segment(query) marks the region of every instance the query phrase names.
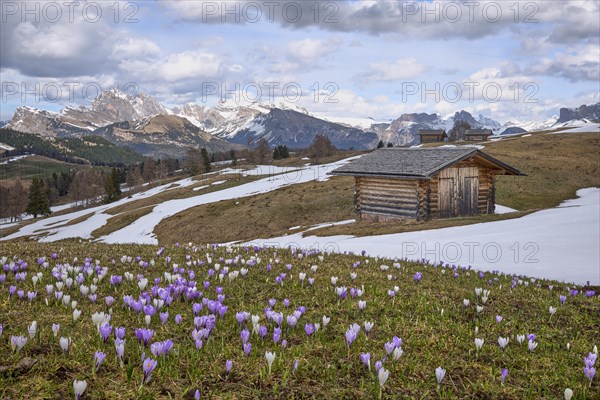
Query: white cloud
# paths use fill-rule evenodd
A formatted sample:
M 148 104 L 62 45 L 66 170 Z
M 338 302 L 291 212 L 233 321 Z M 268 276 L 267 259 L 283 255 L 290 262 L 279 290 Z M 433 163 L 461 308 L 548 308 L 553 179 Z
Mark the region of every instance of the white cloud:
M 589 45 L 585 46 L 580 46 L 571 50 L 557 53 L 553 58 L 544 58 L 535 62 L 529 69 L 530 73 L 538 75 L 547 75 L 561 77 L 573 82 L 582 81 L 591 81 L 598 82 L 600 79 L 600 48 L 596 45 Z
M 335 37 L 326 40 L 318 39 L 306 39 L 295 41 L 288 43 L 287 50 L 289 57 L 303 64 L 312 64 L 317 62 L 322 58 L 327 56 L 340 49 L 341 39 Z
M 415 58 L 407 58 L 388 62 L 379 62 L 369 63 L 370 71 L 356 76 L 355 78 L 358 84 L 363 84 L 376 81 L 392 82 L 417 77 L 424 71 L 424 66 L 419 63 Z
M 113 49 L 112 58 L 119 60 L 133 58 L 156 57 L 160 55 L 160 49 L 156 43 L 144 38 L 128 38 L 124 40 L 116 43 Z

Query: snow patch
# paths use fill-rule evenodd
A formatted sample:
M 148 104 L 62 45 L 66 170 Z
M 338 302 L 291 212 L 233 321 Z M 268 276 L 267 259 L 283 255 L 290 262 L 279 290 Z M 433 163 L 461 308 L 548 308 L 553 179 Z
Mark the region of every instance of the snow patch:
M 463 226 L 403 233 L 361 237 L 346 235 L 322 237 L 312 236 L 302 237 L 302 232 L 276 238 L 254 240 L 246 244 L 255 245 L 262 244 L 284 248 L 289 246 L 357 253 L 363 250 L 372 256 L 417 260 L 425 258 L 432 262 L 443 262 L 465 266 L 473 266 L 479 269 L 492 271 L 497 270 L 504 273 L 530 276 L 580 284 L 585 284 L 588 280 L 593 285 L 600 285 L 600 231 L 598 227 L 600 223 L 600 188 L 589 188 L 576 191 L 579 198 L 565 201 L 559 207 L 540 211 L 518 218 Z M 519 253 L 515 253 L 515 242 L 519 248 Z

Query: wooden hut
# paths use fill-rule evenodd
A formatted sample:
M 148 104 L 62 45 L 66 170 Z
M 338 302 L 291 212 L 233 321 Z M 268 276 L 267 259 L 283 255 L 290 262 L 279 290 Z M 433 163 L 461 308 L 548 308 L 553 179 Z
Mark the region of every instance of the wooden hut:
M 331 172 L 332 175 L 355 176 L 355 210 L 360 216 L 360 220 L 390 220 L 402 218 L 422 220 L 493 213 L 495 208 L 495 176 L 499 174 L 514 175 L 525 175 L 516 169 L 473 147 L 438 148 L 386 148 L 380 149 L 351 162 Z
M 466 141 L 484 141 L 488 139 L 492 134 L 492 130 L 488 129 L 469 129 L 464 132 L 464 137 Z
M 444 142 L 448 138 L 447 134 L 445 130 L 419 130 L 418 134 L 419 134 L 421 143 Z

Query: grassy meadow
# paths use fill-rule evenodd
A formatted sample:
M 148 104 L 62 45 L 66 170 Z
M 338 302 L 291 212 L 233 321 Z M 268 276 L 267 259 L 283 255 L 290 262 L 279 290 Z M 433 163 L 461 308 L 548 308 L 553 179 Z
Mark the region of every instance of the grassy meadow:
M 0 245 L 3 269 L 0 273 L 0 399 L 75 399 L 73 381 L 86 381 L 81 399 L 193 399 L 197 393 L 201 398 L 223 399 L 336 398 L 378 399 L 562 399 L 566 387 L 574 391 L 573 399 L 600 399 L 600 375 L 591 380 L 584 374 L 584 359 L 600 342 L 600 288 L 567 286 L 554 282 L 472 271 L 448 265 L 435 266 L 395 260 L 371 258 L 360 254 L 331 254 L 283 249 L 228 247 L 212 245 L 158 247 L 133 245 L 108 245 L 71 241 L 44 245 L 25 241 Z M 106 356 L 95 368 L 95 353 Z M 265 353 L 275 352 L 270 368 Z M 509 341 L 503 351 L 499 344 L 499 337 Z M 367 336 L 365 321 L 373 324 Z M 475 340 L 484 342 L 477 352 Z
M 418 221 L 409 220 L 395 223 L 358 222 L 313 230 L 309 233 L 321 236 L 345 234 L 360 236 L 423 230 L 494 221 L 519 217 L 538 210 L 558 206 L 562 201 L 576 197 L 576 191 L 581 188 L 600 186 L 599 164 L 600 138 L 597 133 L 550 134 L 540 132 L 527 137 L 504 138 L 496 142 L 484 142 L 485 151 L 525 172 L 526 177 L 498 176 L 496 184 L 496 200 L 498 204 L 514 208 L 519 212 L 500 215 L 481 215 L 472 217 Z M 353 179 L 349 177 L 332 177 L 327 181 L 295 184 L 270 192 L 193 207 L 163 220 L 155 230 L 160 243 L 189 242 L 210 242 L 223 243 L 281 236 L 291 232 L 317 224 L 347 220 L 356 218 L 353 203 Z M 169 200 L 186 198 L 233 187 L 268 177 L 253 175 L 243 177 L 233 172 L 222 175 L 215 174 L 194 176 L 195 185 L 166 191 L 154 196 L 129 202 L 106 210 L 111 215 L 106 224 L 92 233 L 94 239 L 122 228 L 152 211 L 155 206 Z M 274 165 L 290 168 L 289 173 L 293 180 L 297 173 L 295 169 L 311 162 L 299 155 L 288 159 L 275 161 Z M 361 152 L 339 152 L 321 161 L 332 162 L 356 155 Z M 19 230 L 18 225 L 0 230 L 0 235 L 7 235 Z M 221 179 L 227 182 L 216 185 L 210 184 Z M 26 220 L 21 225 L 29 224 L 33 220 Z M 58 214 L 68 214 L 67 209 Z M 243 169 L 253 167 L 244 164 Z

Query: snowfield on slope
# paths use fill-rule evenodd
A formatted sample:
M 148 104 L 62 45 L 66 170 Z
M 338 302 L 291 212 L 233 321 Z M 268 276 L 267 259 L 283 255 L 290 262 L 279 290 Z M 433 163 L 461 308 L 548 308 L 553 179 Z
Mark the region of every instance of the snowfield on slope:
M 257 239 L 246 244 L 285 247 L 289 246 L 338 252 L 360 252 L 364 250 L 368 255 L 392 258 L 418 260 L 427 259 L 431 262 L 442 262 L 486 270 L 497 270 L 502 272 L 583 284 L 589 281 L 594 285 L 600 285 L 600 188 L 588 188 L 577 191 L 578 198 L 566 201 L 556 208 L 539 211 L 520 218 L 440 229 L 362 237 L 343 235 L 324 237 L 308 236 L 302 237 L 303 232 L 270 239 Z

